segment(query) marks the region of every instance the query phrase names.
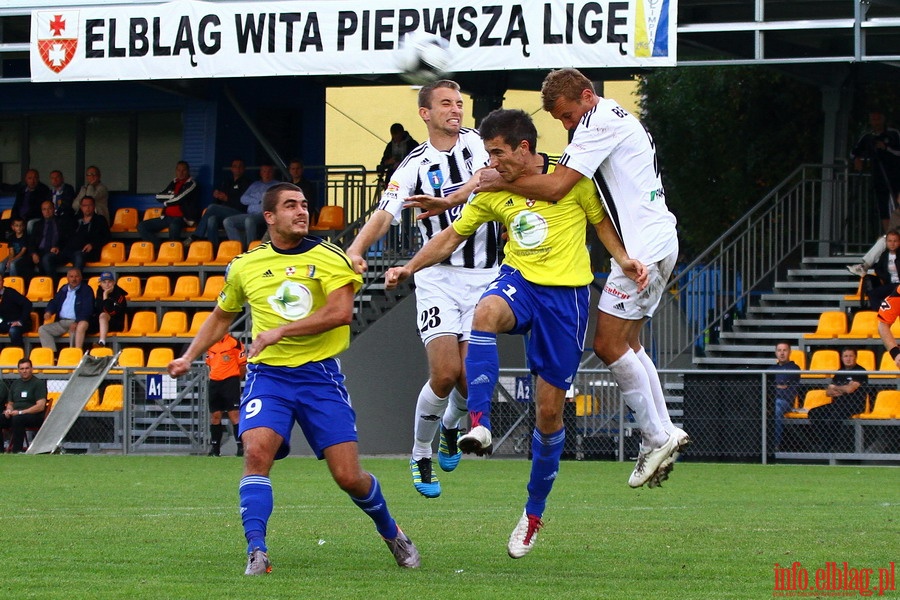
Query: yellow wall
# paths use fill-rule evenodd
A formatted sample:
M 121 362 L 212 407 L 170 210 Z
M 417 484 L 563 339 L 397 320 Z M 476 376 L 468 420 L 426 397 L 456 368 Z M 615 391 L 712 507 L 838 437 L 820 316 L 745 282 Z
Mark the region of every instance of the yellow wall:
M 361 165 L 373 171 L 378 163 L 389 137 L 389 126 L 396 121 L 401 123 L 419 143 L 427 138 L 426 129 L 417 112 L 417 87 L 405 86 L 382 86 L 378 87 L 364 87 L 328 88 L 326 99 L 326 165 Z M 503 107 L 526 110 L 534 119 L 539 135 L 538 149 L 550 153 L 561 153 L 567 142 L 567 133 L 558 122 L 541 109 L 540 92 L 511 90 L 506 93 Z M 635 84 L 631 81 L 604 83 L 604 95 L 613 98 L 629 111 L 637 114 Z M 472 103 L 469 95 L 464 95 L 465 111 L 464 126 L 474 127 L 474 120 L 471 115 Z

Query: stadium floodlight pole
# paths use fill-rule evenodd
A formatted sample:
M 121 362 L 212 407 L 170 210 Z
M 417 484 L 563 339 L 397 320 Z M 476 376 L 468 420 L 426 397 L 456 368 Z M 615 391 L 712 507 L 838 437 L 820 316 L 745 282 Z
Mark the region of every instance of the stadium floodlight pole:
M 238 100 L 233 94 L 228 85 L 224 85 L 224 92 L 226 97 L 238 114 L 248 127 L 267 154 L 280 171 L 282 178 L 288 177 L 288 170 L 287 165 L 272 145 L 253 121 Z

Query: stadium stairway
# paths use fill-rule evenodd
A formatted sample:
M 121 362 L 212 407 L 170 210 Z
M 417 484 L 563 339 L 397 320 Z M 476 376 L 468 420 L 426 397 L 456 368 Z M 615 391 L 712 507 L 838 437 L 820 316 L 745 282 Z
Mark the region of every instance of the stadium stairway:
M 720 332 L 718 342 L 707 344 L 704 356 L 694 357 L 694 364 L 706 368 L 731 369 L 757 369 L 767 367 L 774 363 L 774 346 L 780 340 L 790 341 L 793 347 L 806 350 L 807 358 L 813 350 L 822 347 L 838 348 L 844 344 L 881 350 L 880 340 L 852 341 L 840 339 L 811 341 L 803 339 L 803 334 L 815 332 L 819 316 L 824 311 L 844 310 L 848 312 L 848 324 L 852 317 L 849 313 L 859 308 L 859 302 L 844 300 L 846 296 L 856 294 L 860 280 L 846 271 L 846 265 L 857 261 L 847 256 L 805 257 L 799 266 L 786 270 L 786 277 L 775 281 L 771 292 L 751 296 L 746 315 L 734 319 L 731 330 Z

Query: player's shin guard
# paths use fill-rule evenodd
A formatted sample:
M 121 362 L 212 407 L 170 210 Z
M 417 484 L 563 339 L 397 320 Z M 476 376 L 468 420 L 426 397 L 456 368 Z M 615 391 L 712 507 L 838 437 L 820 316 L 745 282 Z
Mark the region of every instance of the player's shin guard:
M 652 396 L 649 379 L 646 371 L 632 349 L 629 348 L 627 352 L 608 366 L 622 394 L 624 400 L 634 413 L 637 422 L 646 443 L 655 448 L 661 446 L 666 440 L 668 436 L 660 421 Z
M 442 418 L 442 423 L 445 428 L 450 430 L 463 428 L 462 422 L 468 416 L 467 399 L 455 387 L 450 395 L 448 404 Z
M 436 395 L 431 386 L 430 381 L 425 383 L 419 394 L 416 407 L 414 429 L 414 446 L 412 452 L 412 458 L 418 460 L 432 457 L 432 445 L 439 428 L 441 416 L 448 404 L 448 398 L 442 398 Z
M 557 476 L 564 445 L 565 435 L 565 427 L 552 434 L 542 434 L 536 427 L 533 431 L 532 444 L 532 468 L 529 482 L 527 486 L 528 498 L 525 509 L 526 514 L 542 517 L 546 504 L 546 500 Z
M 365 512 L 374 522 L 378 532 L 384 539 L 392 539 L 397 537 L 397 526 L 388 509 L 386 501 L 382 494 L 379 482 L 374 475 L 370 474 L 372 482 L 372 486 L 367 497 L 363 498 L 357 498 L 350 496 L 351 500 Z
M 490 430 L 490 404 L 494 388 L 499 376 L 499 360 L 497 346 L 497 337 L 494 333 L 472 330 L 470 335 L 468 351 L 465 363 L 466 365 L 468 392 L 468 409 L 472 420 L 471 427 L 481 425 Z
M 669 414 L 659 376 L 655 365 L 642 346 L 636 355 L 647 374 L 651 390 L 653 403 L 654 403 L 659 420 L 665 430 L 670 433 L 675 430 Z
M 274 501 L 270 479 L 264 476 L 256 475 L 247 475 L 241 479 L 239 488 L 240 508 L 245 535 L 248 542 L 248 552 L 258 548 L 265 552 L 267 551 L 265 540 L 268 520 L 272 513 Z

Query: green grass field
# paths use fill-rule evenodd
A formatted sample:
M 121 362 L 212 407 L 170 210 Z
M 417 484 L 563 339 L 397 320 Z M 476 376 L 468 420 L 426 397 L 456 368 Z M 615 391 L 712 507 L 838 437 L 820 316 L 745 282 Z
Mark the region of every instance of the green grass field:
M 241 473 L 240 459 L 196 457 L 48 456 L 0 455 L 1 598 L 129 599 L 228 598 L 439 598 L 443 599 L 546 598 L 750 599 L 773 597 L 775 563 L 787 566 L 798 560 L 812 576 L 829 561 L 876 570 L 871 586 L 877 586 L 877 572 L 900 557 L 900 468 L 680 464 L 664 488 L 631 490 L 626 483 L 631 464 L 603 462 L 564 462 L 545 515 L 545 526 L 534 550 L 520 561 L 507 558 L 505 543 L 523 508 L 529 463 L 524 460 L 464 460 L 457 472 L 442 475 L 443 496 L 429 501 L 419 496 L 410 485 L 405 459 L 364 459 L 364 466 L 379 477 L 394 515 L 422 552 L 422 568 L 412 571 L 399 569 L 370 522 L 331 482 L 324 464 L 304 457 L 280 461 L 272 472 L 276 506 L 267 537 L 275 571 L 267 577 L 243 577 L 245 544 L 238 514 L 236 485 Z M 898 591 L 887 591 L 885 597 L 900 597 Z

